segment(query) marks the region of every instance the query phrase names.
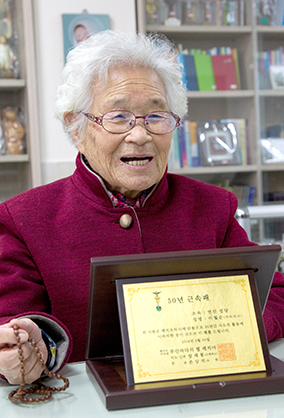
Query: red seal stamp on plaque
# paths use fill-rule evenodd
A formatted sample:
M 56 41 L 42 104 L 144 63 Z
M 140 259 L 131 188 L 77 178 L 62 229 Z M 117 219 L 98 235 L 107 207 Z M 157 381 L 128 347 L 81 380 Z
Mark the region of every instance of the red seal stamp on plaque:
M 219 361 L 232 361 L 236 360 L 236 356 L 235 347 L 234 343 L 225 343 L 221 344 L 217 344 L 218 353 L 219 357 Z

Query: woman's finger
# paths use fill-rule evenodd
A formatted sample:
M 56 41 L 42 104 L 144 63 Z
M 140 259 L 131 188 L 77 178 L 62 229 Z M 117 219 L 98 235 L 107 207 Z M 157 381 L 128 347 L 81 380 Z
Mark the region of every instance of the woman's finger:
M 17 343 L 14 331 L 12 327 L 11 327 L 9 322 L 9 324 L 5 324 L 1 326 L 0 327 L 0 349 L 5 347 L 7 346 L 11 346 L 11 347 Z M 29 339 L 29 335 L 25 330 L 21 329 L 19 331 L 20 342 L 25 342 Z

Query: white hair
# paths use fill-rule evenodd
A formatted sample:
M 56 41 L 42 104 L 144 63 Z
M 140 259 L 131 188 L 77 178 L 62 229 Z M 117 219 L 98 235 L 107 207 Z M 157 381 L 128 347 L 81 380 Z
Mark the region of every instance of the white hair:
M 165 87 L 168 106 L 170 111 L 176 114 L 182 119 L 187 112 L 187 100 L 186 91 L 182 82 L 181 64 L 177 57 L 174 45 L 163 35 L 152 34 L 148 35 L 140 34 L 134 34 L 117 31 L 106 30 L 99 32 L 80 43 L 70 51 L 67 57 L 67 62 L 62 73 L 62 83 L 57 90 L 55 106 L 55 115 L 62 123 L 68 133 L 74 129 L 79 133 L 79 138 L 86 128 L 87 119 L 79 112 L 88 112 L 95 99 L 92 87 L 96 85 L 104 86 L 107 82 L 109 69 L 121 67 L 143 67 L 153 69 L 160 77 Z M 72 125 L 66 126 L 63 115 L 71 111 L 76 116 Z

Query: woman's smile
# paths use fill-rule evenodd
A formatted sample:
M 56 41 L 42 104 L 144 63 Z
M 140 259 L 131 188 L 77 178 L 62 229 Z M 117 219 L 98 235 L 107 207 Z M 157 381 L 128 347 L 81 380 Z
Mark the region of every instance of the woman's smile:
M 146 166 L 151 160 L 152 162 L 153 157 L 150 157 L 146 156 L 144 157 L 122 157 L 121 160 L 124 163 L 130 166 L 139 167 Z

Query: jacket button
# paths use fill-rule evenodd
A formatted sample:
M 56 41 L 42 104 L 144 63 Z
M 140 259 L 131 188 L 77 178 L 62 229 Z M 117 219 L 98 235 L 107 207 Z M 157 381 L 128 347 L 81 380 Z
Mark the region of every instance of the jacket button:
M 125 214 L 121 216 L 119 222 L 121 227 L 125 229 L 128 229 L 131 225 L 133 221 L 132 217 L 128 214 Z

